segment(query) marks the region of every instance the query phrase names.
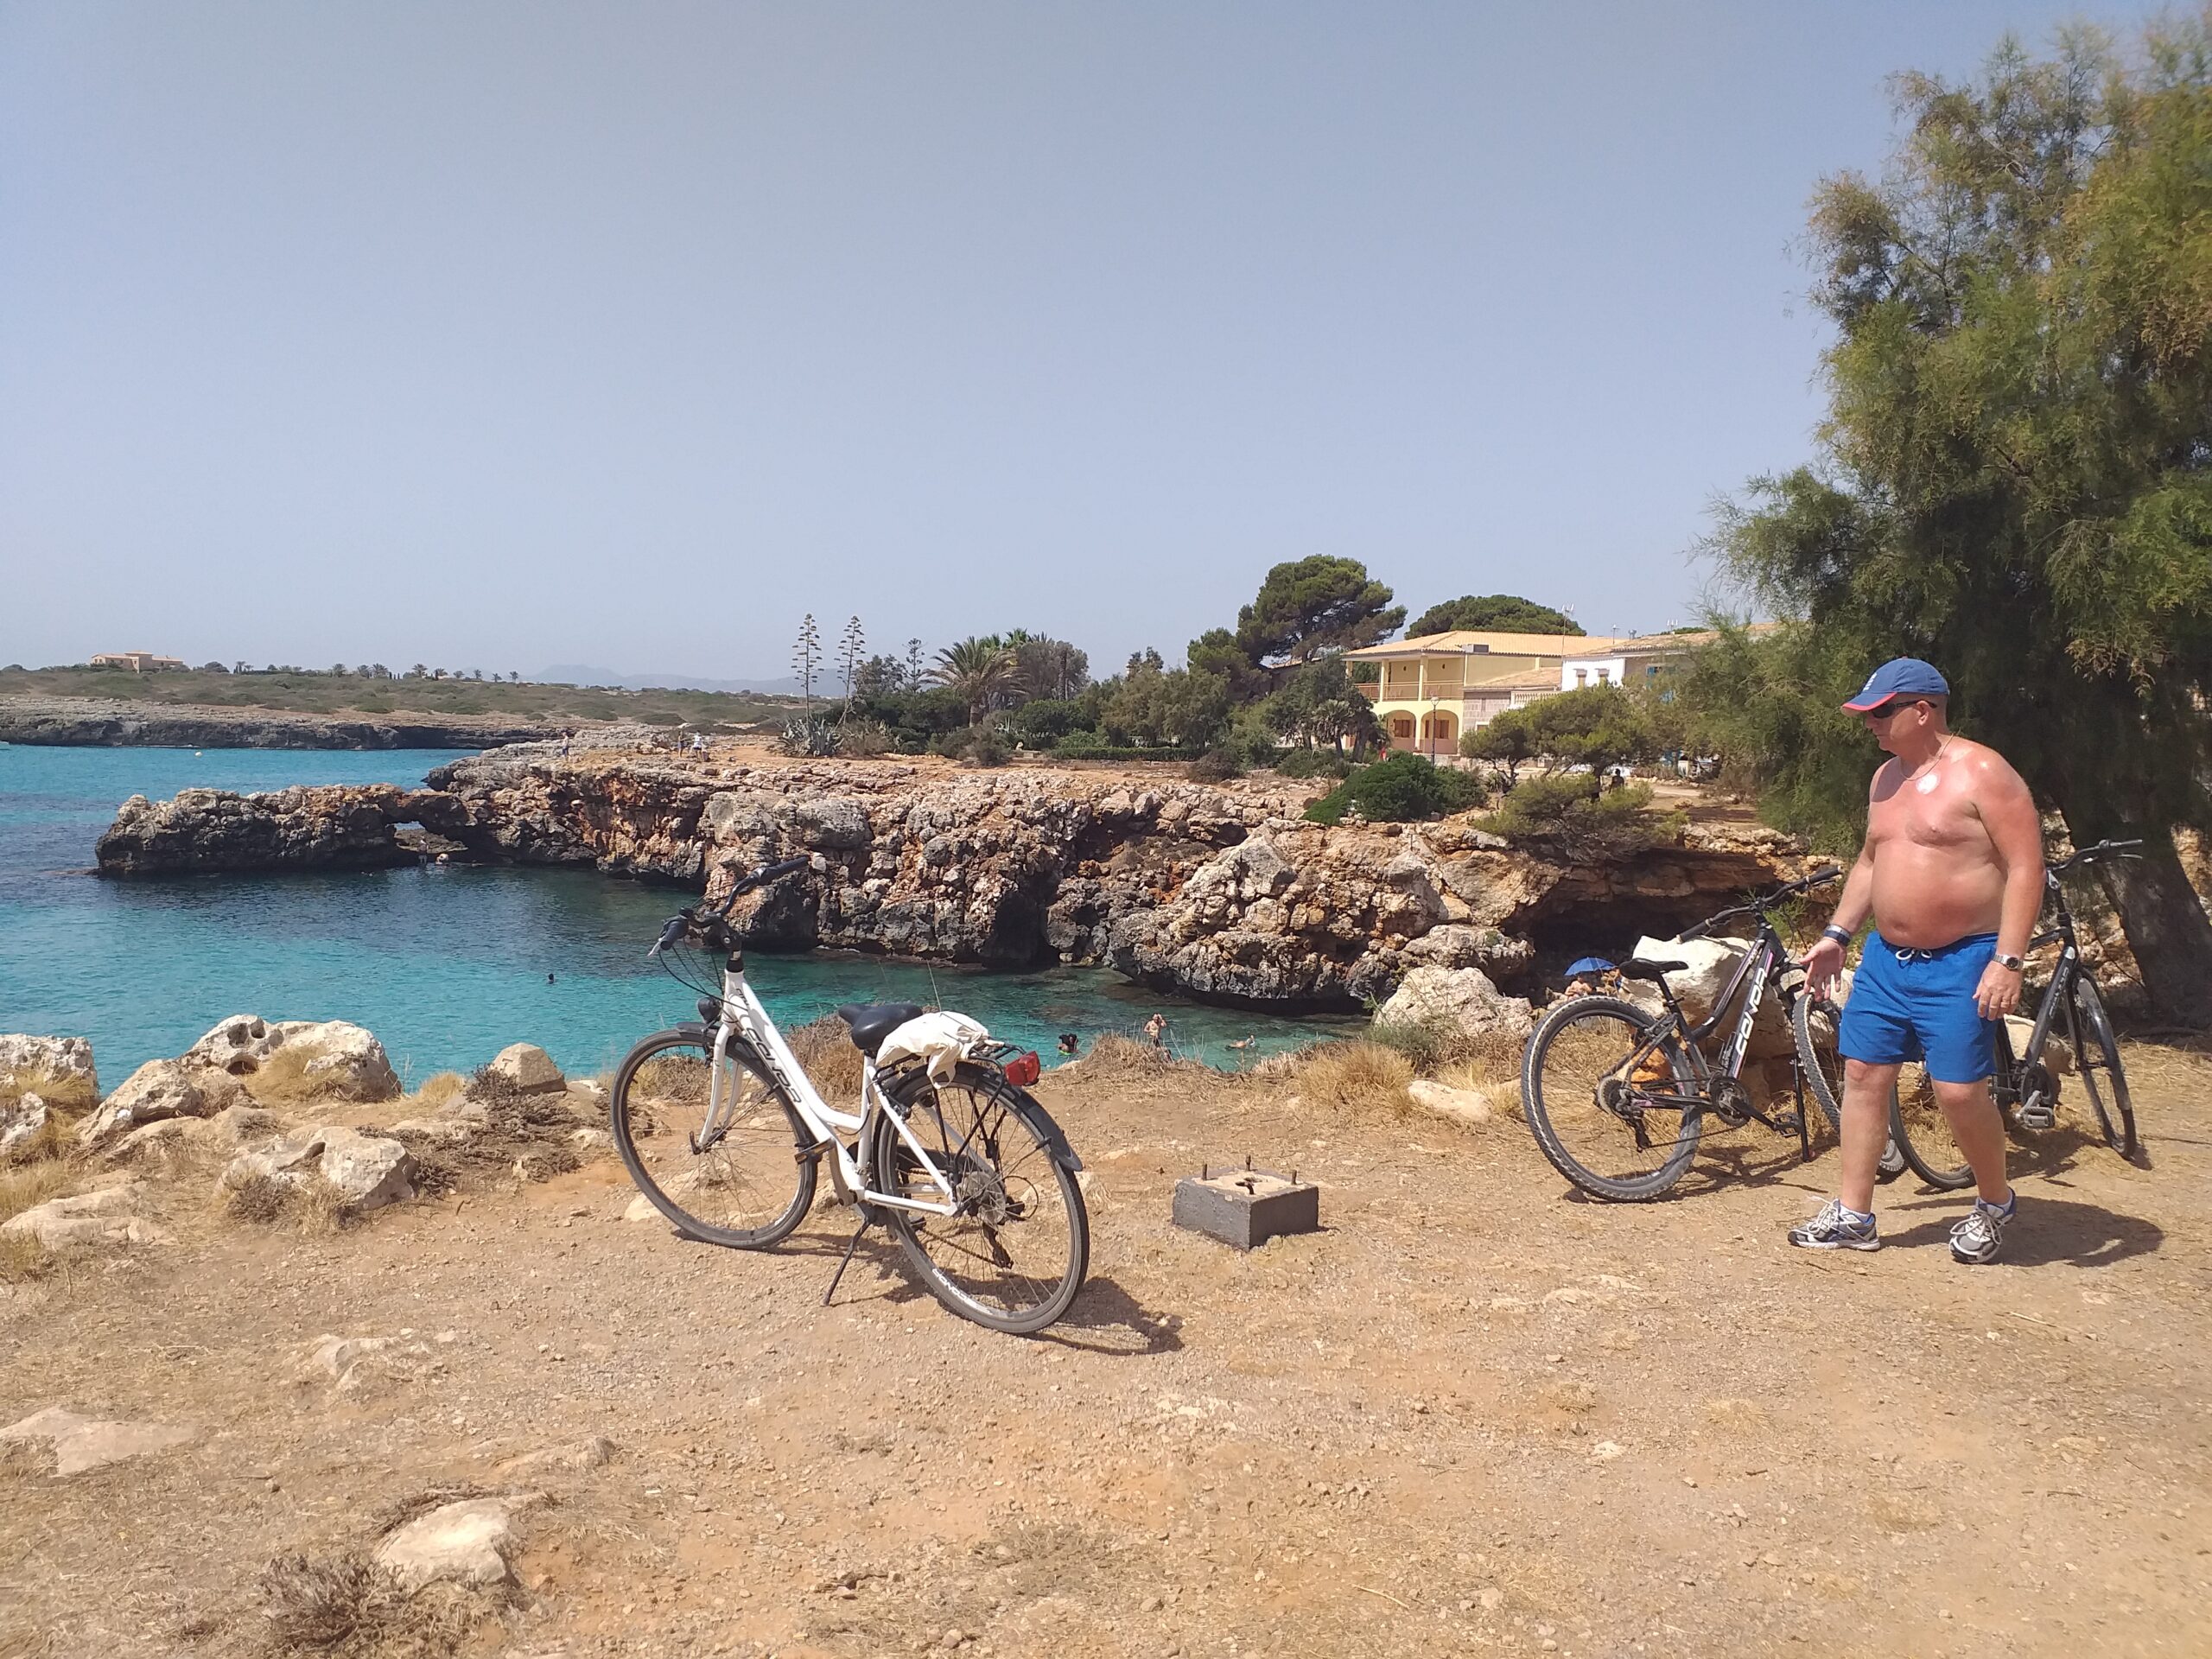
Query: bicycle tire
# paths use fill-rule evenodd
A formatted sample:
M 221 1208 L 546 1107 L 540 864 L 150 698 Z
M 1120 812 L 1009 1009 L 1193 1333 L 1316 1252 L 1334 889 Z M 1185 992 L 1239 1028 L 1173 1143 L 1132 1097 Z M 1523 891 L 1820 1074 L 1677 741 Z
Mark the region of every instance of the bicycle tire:
M 1701 1100 L 1680 1108 L 1675 1138 L 1652 1170 L 1628 1177 L 1592 1169 L 1570 1148 L 1554 1118 L 1554 1111 L 1583 1110 L 1580 1101 L 1544 1100 L 1545 1062 L 1561 1042 L 1576 1042 L 1572 1027 L 1608 1020 L 1624 1028 L 1618 1043 L 1592 1030 L 1582 1033 L 1597 1058 L 1619 1046 L 1618 1059 L 1599 1066 L 1588 1083 L 1592 1147 L 1583 1148 L 1585 1154 L 1621 1137 L 1605 1120 L 1635 1133 L 1632 1120 L 1601 1102 L 1598 1093 L 1609 1081 L 1634 1093 L 1634 1080 L 1614 1076 L 1662 1028 L 1660 1021 L 1621 997 L 1594 995 L 1557 1002 L 1539 1022 L 1524 1051 L 1521 1083 L 1523 1113 L 1541 1150 L 1556 1170 L 1579 1189 L 1594 1197 L 1618 1202 L 1647 1201 L 1672 1187 L 1690 1163 L 1702 1132 L 1704 1109 Z M 1660 1044 L 1678 1093 L 1701 1086 L 1701 1080 L 1675 1036 L 1668 1036 Z M 1568 1092 L 1580 1096 L 1583 1080 L 1563 1070 L 1560 1082 L 1571 1079 Z M 1579 1124 L 1573 1139 L 1584 1141 Z
M 1891 1136 L 1910 1167 L 1929 1185 L 1942 1191 L 1961 1191 L 1975 1184 L 1974 1173 L 1951 1137 L 1948 1122 L 1922 1064 L 1909 1063 L 1892 1088 L 1890 1111 Z M 1995 1077 L 2007 1079 L 2014 1074 L 2015 1064 L 2003 1023 L 1999 1021 L 1992 1036 Z
M 2124 1158 L 2133 1158 L 2139 1148 L 2132 1102 L 2114 1033 L 2096 986 L 2085 974 L 2075 976 L 2069 1013 L 2077 1070 L 2106 1142 Z M 2111 1098 L 2109 1103 L 2093 1075 L 2101 1067 L 2107 1072 Z M 2089 1046 L 2093 1039 L 2099 1052 L 2093 1061 Z
M 734 1249 L 762 1249 L 781 1242 L 798 1226 L 813 1202 L 818 1171 L 805 1124 L 783 1088 L 750 1051 L 734 1046 L 725 1054 L 733 1087 L 747 1088 L 723 1133 L 703 1156 L 692 1148 L 696 1131 L 677 1125 L 677 1141 L 660 1131 L 660 1114 L 678 1121 L 687 1109 L 699 1111 L 703 1124 L 705 1067 L 711 1062 L 710 1039 L 696 1028 L 664 1030 L 645 1038 L 629 1052 L 617 1072 L 609 1109 L 613 1138 L 631 1178 L 642 1194 L 686 1236 Z M 656 1060 L 673 1056 L 697 1064 L 699 1078 L 646 1072 Z M 706 1194 L 715 1194 L 720 1219 L 709 1219 L 678 1198 L 708 1208 Z M 728 1223 L 756 1213 L 763 1218 L 756 1224 L 733 1226 Z M 783 1198 L 785 1167 L 791 1171 L 788 1198 Z M 674 1096 L 652 1093 L 658 1086 Z
M 1840 1144 L 1841 1129 L 1842 1061 L 1837 1039 L 1841 1012 L 1826 996 L 1799 995 L 1792 1002 L 1791 1019 L 1793 1039 L 1808 1092 L 1818 1104 Z M 1877 1166 L 1877 1181 L 1885 1183 L 1895 1180 L 1910 1165 L 1892 1130 Z M 1822 1034 L 1813 1028 L 1815 1020 L 1827 1020 L 1826 1062 L 1823 1058 Z M 1891 1117 L 1895 1117 L 1896 1090 L 1892 1085 Z
M 947 1084 L 936 1084 L 922 1068 L 892 1086 L 891 1103 L 963 1198 L 963 1213 L 945 1218 L 887 1205 L 877 1206 L 916 1272 L 936 1299 L 950 1312 L 993 1331 L 1030 1335 L 1058 1321 L 1071 1306 L 1087 1274 L 1090 1245 L 1087 1209 L 1061 1132 L 1041 1105 L 995 1068 L 963 1061 Z M 887 1195 L 941 1198 L 934 1181 L 922 1173 L 893 1115 L 880 1114 L 871 1152 L 871 1183 Z M 1050 1271 L 1027 1272 L 1015 1268 L 1011 1243 Z M 1065 1254 L 1059 1255 L 1058 1217 L 1065 1223 Z

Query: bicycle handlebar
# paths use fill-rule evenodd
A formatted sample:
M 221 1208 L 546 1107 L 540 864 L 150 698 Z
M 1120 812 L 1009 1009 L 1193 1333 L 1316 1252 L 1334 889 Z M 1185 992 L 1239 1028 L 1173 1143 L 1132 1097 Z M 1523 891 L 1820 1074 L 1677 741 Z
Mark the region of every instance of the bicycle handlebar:
M 706 938 L 709 929 L 719 926 L 738 897 L 781 878 L 818 865 L 819 855 L 798 856 L 760 867 L 737 881 L 720 905 L 710 907 L 703 904 L 681 910 L 666 922 L 648 957 L 656 957 L 680 943 L 689 934 L 698 931 Z
M 1686 940 L 1707 938 L 1719 924 L 1743 916 L 1756 914 L 1761 915 L 1786 899 L 1840 879 L 1844 873 L 1837 867 L 1827 866 L 1798 880 L 1787 883 L 1744 905 L 1726 909 L 1682 931 L 1676 937 Z
M 2141 838 L 2117 841 L 2108 840 L 2076 850 L 2072 855 L 2055 865 L 2048 867 L 2047 874 L 2053 881 L 2061 874 L 2076 867 L 2098 862 L 2108 858 L 2138 856 L 2145 842 Z

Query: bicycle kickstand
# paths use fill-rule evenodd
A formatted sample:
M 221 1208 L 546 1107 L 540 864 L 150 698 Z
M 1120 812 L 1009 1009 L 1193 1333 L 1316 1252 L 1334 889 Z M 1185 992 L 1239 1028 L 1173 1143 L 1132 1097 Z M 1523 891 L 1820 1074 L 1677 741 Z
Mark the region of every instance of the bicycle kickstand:
M 830 1306 L 844 1272 L 853 1258 L 862 1237 L 875 1223 L 876 1217 L 864 1213 L 861 1224 L 849 1242 L 823 1299 L 823 1306 L 826 1307 Z

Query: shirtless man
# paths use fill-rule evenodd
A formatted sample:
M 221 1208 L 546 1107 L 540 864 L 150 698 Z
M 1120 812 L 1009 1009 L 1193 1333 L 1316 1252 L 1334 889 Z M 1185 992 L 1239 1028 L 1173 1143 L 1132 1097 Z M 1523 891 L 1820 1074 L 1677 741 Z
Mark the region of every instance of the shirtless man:
M 1866 837 L 1822 941 L 1805 958 L 1813 990 L 1825 989 L 1842 969 L 1846 945 L 1871 912 L 1875 922 L 1840 1022 L 1839 1046 L 1845 1059 L 1840 1196 L 1789 1233 L 1789 1243 L 1807 1249 L 1876 1250 L 1879 1244 L 1872 1206 L 1877 1166 L 1887 1137 L 1888 1103 L 1902 1063 L 1922 1059 L 1956 1142 L 1974 1171 L 1979 1197 L 1969 1214 L 1950 1230 L 1954 1258 L 1973 1265 L 1994 1260 L 2017 1204 L 2005 1179 L 2004 1128 L 1988 1084 L 1993 1070 L 1992 1027 L 2019 1002 L 2023 955 L 2044 900 L 2045 882 L 2039 817 L 2024 780 L 1995 751 L 1947 730 L 1948 682 L 1927 662 L 1902 658 L 1881 666 L 1845 710 L 1859 715 L 1889 759 L 1872 779 Z

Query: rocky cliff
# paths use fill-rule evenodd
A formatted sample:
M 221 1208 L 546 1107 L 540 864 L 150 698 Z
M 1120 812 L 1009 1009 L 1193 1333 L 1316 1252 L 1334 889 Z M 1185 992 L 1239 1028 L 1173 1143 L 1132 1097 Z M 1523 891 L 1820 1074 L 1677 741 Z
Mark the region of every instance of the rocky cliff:
M 957 772 L 931 763 L 834 761 L 723 767 L 641 757 L 562 756 L 550 745 L 511 747 L 442 769 L 417 792 L 387 787 L 302 789 L 247 798 L 192 790 L 168 803 L 128 802 L 99 847 L 101 870 L 117 875 L 167 874 L 192 869 L 355 868 L 405 862 L 416 825 L 487 861 L 580 866 L 725 893 L 737 873 L 797 853 L 820 854 L 824 869 L 791 876 L 742 901 L 736 918 L 751 944 L 776 948 L 832 947 L 1013 967 L 1056 961 L 1106 963 L 1132 979 L 1195 996 L 1286 1007 L 1342 1007 L 1384 995 L 1416 966 L 1478 967 L 1509 981 L 1528 967 L 1548 931 L 1634 933 L 1700 917 L 1734 894 L 1800 868 L 1787 842 L 1758 829 L 1689 830 L 1682 844 L 1598 867 L 1568 867 L 1508 847 L 1465 822 L 1328 829 L 1303 821 L 1311 787 L 1277 780 L 1206 785 L 1079 771 Z
M 0 741 L 40 746 L 229 747 L 302 749 L 480 748 L 559 736 L 557 728 L 493 718 L 446 717 L 411 715 L 345 716 L 191 705 L 160 705 L 117 699 L 15 696 L 0 698 Z

